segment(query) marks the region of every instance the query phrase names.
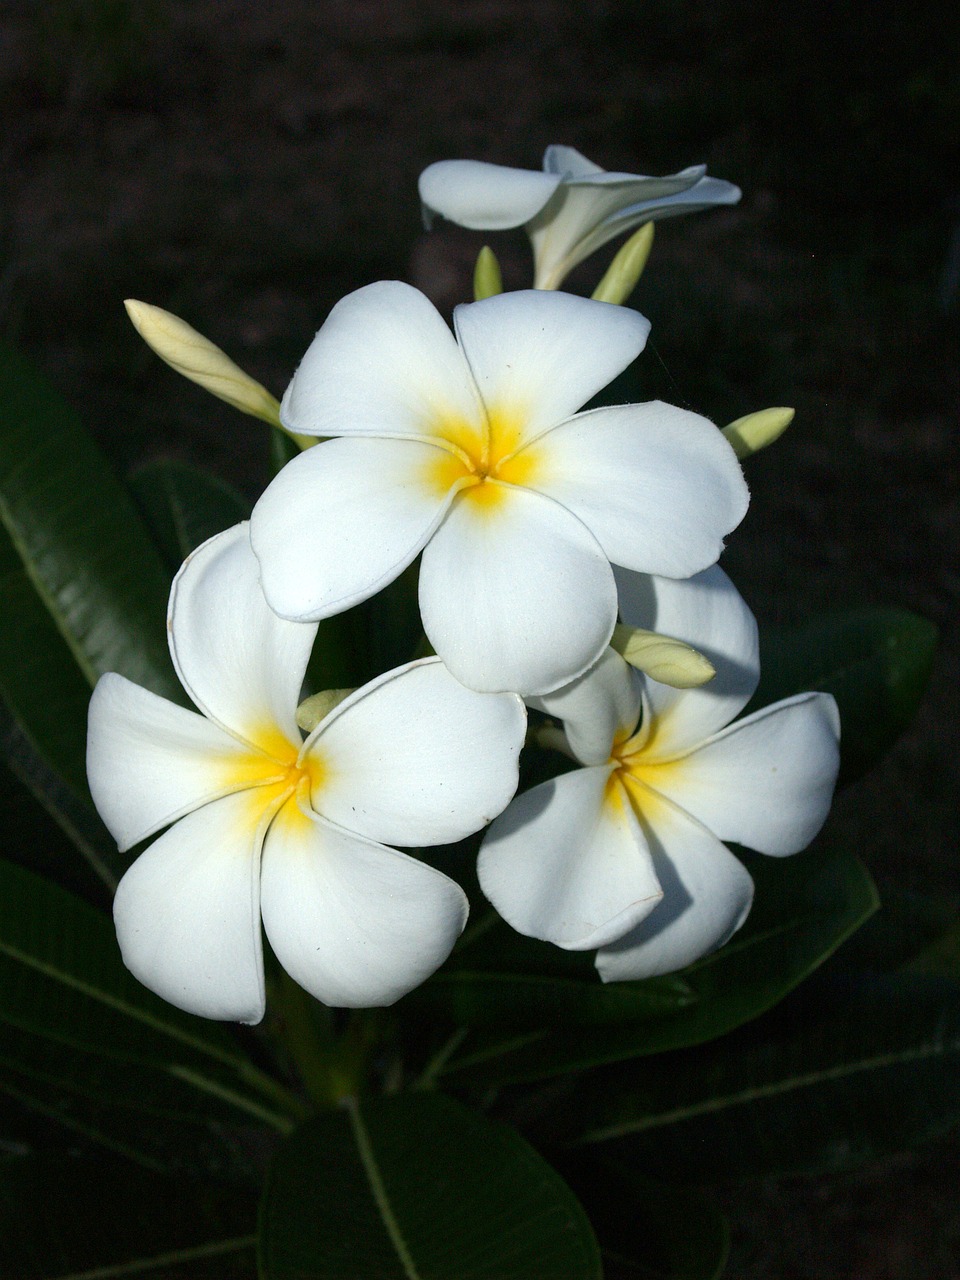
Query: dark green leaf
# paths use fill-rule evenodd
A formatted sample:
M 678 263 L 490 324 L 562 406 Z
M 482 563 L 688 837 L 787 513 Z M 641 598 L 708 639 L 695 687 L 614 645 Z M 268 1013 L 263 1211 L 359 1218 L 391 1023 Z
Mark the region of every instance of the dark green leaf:
M 159 459 L 144 464 L 129 477 L 128 483 L 140 510 L 169 569 L 174 573 L 190 553 L 212 536 L 250 517 L 250 505 L 244 497 L 223 480 L 179 460 Z
M 875 888 L 863 866 L 853 855 L 831 850 L 812 850 L 787 860 L 753 857 L 748 864 L 758 886 L 754 906 L 746 924 L 725 947 L 682 972 L 696 1000 L 660 1016 L 595 1027 L 589 1036 L 557 1027 L 533 1043 L 512 1047 L 507 1037 L 473 1034 L 444 1068 L 451 1083 L 476 1085 L 526 1081 L 712 1040 L 766 1012 L 823 962 L 878 906 Z
M 169 580 L 132 502 L 72 410 L 30 364 L 8 349 L 0 349 L 0 518 L 29 577 L 86 680 L 92 685 L 101 673 L 114 670 L 166 697 L 182 698 L 166 648 L 165 611 Z
M 274 1132 L 256 1124 L 249 1115 L 157 1068 L 63 1048 L 50 1041 L 5 1028 L 0 1034 L 0 1092 L 26 1111 L 62 1127 L 75 1145 L 77 1138 L 155 1171 L 176 1172 L 193 1178 L 212 1176 L 248 1181 L 256 1175 L 251 1153 L 269 1148 Z
M 95 833 L 95 816 L 46 773 L 42 779 L 28 771 L 31 766 L 39 772 L 39 763 L 34 757 L 27 761 L 22 757 L 28 746 L 21 739 L 17 745 L 19 773 L 0 762 L 0 810 L 3 814 L 5 853 L 10 860 L 40 874 L 54 879 L 68 889 L 97 904 L 107 905 L 107 892 L 116 882 L 116 877 L 97 850 L 90 849 L 92 865 L 77 857 L 77 845 L 85 843 L 75 824 L 83 822 L 91 841 Z M 3 732 L 0 718 L 0 755 L 9 747 L 11 734 Z M 62 811 L 69 807 L 69 816 Z
M 768 1020 L 718 1045 L 664 1059 L 603 1070 L 584 1078 L 571 1108 L 580 1142 L 603 1143 L 603 1149 L 650 1172 L 707 1181 L 784 1171 L 844 1169 L 944 1133 L 960 1121 L 960 986 L 914 975 L 839 975 L 812 984 Z
M 135 1169 L 125 1162 L 101 1159 L 23 1156 L 0 1161 L 0 1280 L 79 1280 L 83 1277 L 156 1275 L 161 1267 L 173 1268 L 204 1259 L 217 1259 L 216 1275 L 223 1280 L 239 1280 L 254 1276 L 252 1262 L 254 1207 L 248 1194 L 233 1187 L 200 1186 Z
M 310 1120 L 283 1145 L 271 1168 L 261 1209 L 259 1258 L 262 1280 L 445 1280 L 599 1280 L 600 1264 L 596 1243 L 582 1208 L 558 1175 L 515 1133 L 434 1094 L 412 1094 L 372 1101 Z
M 533 1032 L 537 1037 L 556 1026 L 594 1025 L 653 1016 L 687 1005 L 697 997 L 684 979 L 676 974 L 644 982 L 603 985 L 598 981 L 592 954 L 567 951 L 516 933 L 492 910 L 465 933 L 447 966 L 405 1000 L 404 1012 L 435 1024 L 441 1019 L 463 1027 L 488 1027 Z
M 761 627 L 761 682 L 748 711 L 805 690 L 823 690 L 833 694 L 839 706 L 841 722 L 841 784 L 861 775 L 884 755 L 911 722 L 928 683 L 937 637 L 935 625 L 905 610 L 866 608 L 821 616 L 797 627 Z
M 0 862 L 0 1021 L 80 1050 L 157 1063 L 203 1092 L 227 1096 L 256 1119 L 283 1126 L 274 1106 L 265 1105 L 256 1090 L 265 1087 L 260 1074 L 244 1059 L 224 1028 L 174 1009 L 141 986 L 122 966 L 110 919 L 58 887 L 8 863 Z
M 5 529 L 0 529 L 0 694 L 22 734 L 50 768 L 56 772 L 79 797 L 88 798 L 85 765 L 86 726 L 90 687 L 73 660 L 69 649 L 29 579 Z

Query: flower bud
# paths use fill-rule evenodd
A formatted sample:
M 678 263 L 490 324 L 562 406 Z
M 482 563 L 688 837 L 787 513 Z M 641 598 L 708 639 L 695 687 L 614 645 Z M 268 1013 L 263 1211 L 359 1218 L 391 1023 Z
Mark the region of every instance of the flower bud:
M 239 410 L 284 430 L 279 418 L 279 402 L 261 385 L 239 368 L 224 352 L 178 317 L 162 309 L 137 300 L 127 299 L 124 305 L 133 324 L 142 338 L 161 359 L 183 376 Z M 294 436 L 301 448 L 316 443 L 315 438 Z
M 356 690 L 352 688 L 323 690 L 305 699 L 297 708 L 296 719 L 298 726 L 305 732 L 309 733 L 337 706 Z
M 622 304 L 627 300 L 635 287 L 644 269 L 651 250 L 654 236 L 654 222 L 644 223 L 621 247 L 592 295 L 594 300 L 616 304 Z
M 759 451 L 775 441 L 785 430 L 795 416 L 795 409 L 785 407 L 777 407 L 767 409 L 743 416 L 722 429 L 724 435 L 733 447 L 738 458 L 743 459 Z
M 617 624 L 610 644 L 629 664 L 658 682 L 679 689 L 695 688 L 707 683 L 716 674 L 713 666 L 702 654 L 682 641 L 650 631 Z
M 501 270 L 498 260 L 489 246 L 483 246 L 480 251 L 475 266 L 473 280 L 474 296 L 477 301 L 499 294 L 503 291 Z

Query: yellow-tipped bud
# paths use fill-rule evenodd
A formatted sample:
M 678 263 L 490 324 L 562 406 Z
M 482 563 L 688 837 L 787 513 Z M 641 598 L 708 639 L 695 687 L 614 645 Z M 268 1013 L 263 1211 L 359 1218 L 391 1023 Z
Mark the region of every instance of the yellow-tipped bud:
M 654 237 L 654 225 L 652 221 L 643 225 L 627 240 L 614 257 L 607 271 L 592 294 L 594 300 L 618 304 L 624 303 L 633 291 L 644 269 L 650 253 Z
M 140 335 L 156 354 L 178 373 L 244 413 L 258 418 L 285 431 L 279 416 L 279 402 L 261 385 L 243 371 L 219 348 L 178 317 L 158 307 L 129 298 L 124 304 L 131 321 Z M 316 438 L 289 433 L 302 449 L 317 443 Z
M 351 688 L 325 690 L 313 695 L 302 702 L 297 709 L 296 720 L 299 727 L 305 732 L 310 733 L 328 714 L 355 690 Z
M 785 407 L 775 407 L 749 414 L 737 419 L 722 429 L 724 435 L 730 443 L 739 459 L 743 459 L 757 452 L 772 443 L 784 432 L 795 416 L 795 409 Z
M 502 275 L 498 260 L 489 246 L 485 246 L 480 250 L 475 266 L 473 280 L 474 297 L 477 301 L 500 294 L 503 290 Z
M 706 683 L 716 675 L 714 667 L 701 653 L 682 641 L 650 631 L 617 624 L 610 644 L 628 663 L 658 682 L 679 689 L 696 688 Z

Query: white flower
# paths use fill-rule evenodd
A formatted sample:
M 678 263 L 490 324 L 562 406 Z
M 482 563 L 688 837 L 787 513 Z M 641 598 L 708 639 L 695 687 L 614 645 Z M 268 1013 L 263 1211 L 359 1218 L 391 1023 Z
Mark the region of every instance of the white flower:
M 504 918 L 519 931 L 573 950 L 600 948 L 596 964 L 604 981 L 647 977 L 680 969 L 725 942 L 744 921 L 752 902 L 753 881 L 723 842 L 728 840 L 777 857 L 799 851 L 816 835 L 828 812 L 838 767 L 839 718 L 832 696 L 805 692 L 730 723 L 752 696 L 759 676 L 756 623 L 725 574 L 716 566 L 685 582 L 618 574 L 623 620 L 682 639 L 704 653 L 718 672 L 712 683 L 682 691 L 656 683 L 630 669 L 612 649 L 579 681 L 533 704 L 564 720 L 570 751 L 584 766 L 518 796 L 488 831 L 481 847 L 478 870 L 482 889 Z
M 462 226 L 479 230 L 501 230 L 524 225 L 531 241 L 535 260 L 535 289 L 557 289 L 571 269 L 610 240 L 649 221 L 738 202 L 742 192 L 733 184 L 704 176 L 707 168 L 699 164 L 663 178 L 604 171 L 571 147 L 553 145 L 545 150 L 542 173 L 469 160 L 440 161 L 427 167 L 419 178 L 419 190 L 426 218 L 437 213 Z
M 456 308 L 456 339 L 428 299 L 407 284 L 381 281 L 339 301 L 305 356 L 281 403 L 282 421 L 298 433 L 332 437 L 293 460 L 269 486 L 252 514 L 251 533 L 268 602 L 282 617 L 315 620 L 343 610 L 381 590 L 422 552 L 419 587 L 423 626 L 435 650 L 458 679 L 475 690 L 539 692 L 558 687 L 592 665 L 610 639 L 616 616 L 616 590 L 610 562 L 669 576 L 687 576 L 713 562 L 747 508 L 747 489 L 732 448 L 713 424 L 693 413 L 657 402 L 574 412 L 641 352 L 649 322 L 625 309 L 564 294 L 510 293 Z
M 440 966 L 466 922 L 467 902 L 459 886 L 438 871 L 381 843 L 385 840 L 410 846 L 454 841 L 482 826 L 505 805 L 514 791 L 526 717 L 518 697 L 471 694 L 434 658 L 389 672 L 349 696 L 303 742 L 294 715 L 316 627 L 280 620 L 269 610 L 260 591 L 246 524 L 209 540 L 186 561 L 173 584 L 168 622 L 171 653 L 181 682 L 201 714 L 181 708 L 112 673 L 102 677 L 92 696 L 87 770 L 95 805 L 123 850 L 168 827 L 134 862 L 118 886 L 113 911 L 123 960 L 138 979 L 174 1005 L 210 1018 L 258 1022 L 265 1011 L 261 924 L 280 963 L 306 990 L 330 1005 L 363 1006 L 392 1003 Z

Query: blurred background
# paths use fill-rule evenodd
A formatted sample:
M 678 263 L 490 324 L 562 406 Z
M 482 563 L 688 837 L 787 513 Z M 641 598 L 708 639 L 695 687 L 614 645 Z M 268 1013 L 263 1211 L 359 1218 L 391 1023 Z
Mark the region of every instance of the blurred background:
M 127 322 L 121 300 L 132 295 L 178 313 L 279 395 L 331 305 L 346 292 L 378 278 L 408 279 L 446 310 L 467 297 L 479 236 L 445 225 L 423 233 L 415 185 L 419 170 L 435 159 L 465 157 L 536 168 L 547 143 L 570 143 L 606 168 L 659 175 L 699 162 L 745 191 L 738 207 L 663 223 L 633 303 L 654 322 L 639 368 L 645 394 L 696 409 L 720 423 L 768 405 L 794 405 L 797 419 L 782 441 L 747 465 L 754 501 L 723 562 L 761 619 L 786 620 L 832 604 L 883 603 L 915 609 L 941 626 L 943 643 L 925 713 L 881 769 L 840 797 L 829 831 L 856 847 L 879 883 L 960 900 L 956 762 L 960 751 L 957 362 L 960 303 L 960 27 L 952 9 L 936 0 L 850 0 L 776 7 L 744 0 L 362 0 L 348 6 L 307 0 L 21 0 L 0 5 L 0 336 L 29 354 L 78 408 L 121 474 L 150 456 L 179 456 L 215 469 L 254 498 L 267 478 L 267 431 L 177 377 L 149 352 Z M 862 1172 L 734 1185 L 716 1196 L 735 1221 L 730 1275 L 740 1280 L 893 1280 L 960 1276 L 960 1139 L 956 1135 Z M 521 231 L 493 238 L 510 288 L 528 283 L 529 251 Z M 568 287 L 590 292 L 614 247 L 578 269 Z

